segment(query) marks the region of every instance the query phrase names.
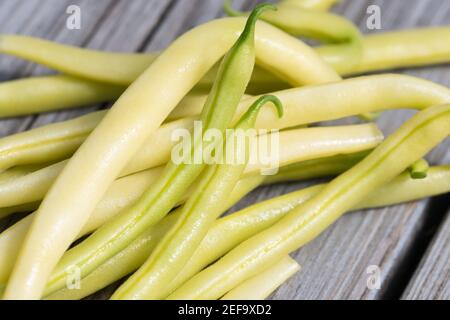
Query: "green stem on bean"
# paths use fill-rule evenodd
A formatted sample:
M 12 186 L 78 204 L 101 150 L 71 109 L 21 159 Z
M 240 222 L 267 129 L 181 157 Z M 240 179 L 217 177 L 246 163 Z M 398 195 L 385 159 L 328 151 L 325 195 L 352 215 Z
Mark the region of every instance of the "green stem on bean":
M 321 56 L 339 72 L 353 68 L 358 65 L 363 54 L 363 50 L 362 37 L 357 27 L 348 20 L 335 14 L 317 10 L 307 9 L 288 1 L 282 1 L 276 5 L 278 9 L 276 12 L 267 12 L 262 15 L 261 19 L 297 37 L 304 37 L 324 42 L 329 44 L 316 49 Z M 232 16 L 238 16 L 246 14 L 233 9 L 230 0 L 224 1 L 224 8 L 226 13 Z
M 427 161 L 424 159 L 419 159 L 419 160 L 415 162 L 410 166 L 409 171 L 412 179 L 421 179 L 426 178 L 428 169 L 429 169 L 429 165 Z

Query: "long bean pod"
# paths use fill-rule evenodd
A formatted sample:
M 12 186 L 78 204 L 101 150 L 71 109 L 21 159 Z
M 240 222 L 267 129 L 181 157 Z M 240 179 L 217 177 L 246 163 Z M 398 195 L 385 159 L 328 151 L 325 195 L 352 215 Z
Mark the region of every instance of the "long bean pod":
M 104 224 L 115 216 L 119 214 L 136 202 L 140 197 L 162 173 L 163 167 L 158 167 L 118 179 L 113 183 L 97 206 L 79 234 L 78 238 L 92 232 Z M 248 175 L 239 182 L 230 197 L 233 204 L 243 194 L 238 190 L 246 190 L 250 191 L 251 188 L 245 186 L 253 185 L 255 179 L 260 183 L 270 183 L 283 181 L 302 180 L 319 177 L 328 176 L 333 176 L 342 172 L 349 168 L 362 159 L 368 152 L 354 154 L 333 156 L 325 158 L 306 161 L 280 168 L 280 171 L 275 175 L 266 176 L 260 181 L 253 175 Z M 21 244 L 32 221 L 33 214 L 30 214 L 0 234 L 0 261 L 4 261 L 0 266 L 0 283 L 5 283 L 10 274 Z M 25 204 L 18 208 L 14 207 L 4 208 L 5 214 L 20 210 L 30 211 L 37 208 L 38 203 L 33 203 L 29 204 Z M 186 194 L 180 201 L 180 203 L 187 199 Z
M 273 133 L 277 136 L 271 137 L 271 134 L 258 136 L 255 142 L 260 150 L 266 146 L 268 141 L 277 140 L 278 155 L 272 154 L 273 158 L 268 158 L 265 165 L 269 168 L 271 166 L 276 168 L 298 162 L 325 157 L 338 154 L 347 154 L 359 151 L 371 149 L 381 142 L 383 135 L 374 124 L 325 127 L 286 130 L 279 133 Z M 64 161 L 0 183 L 0 208 L 20 205 L 42 200 L 68 161 Z M 170 140 L 170 134 L 164 134 L 159 138 L 153 134 L 154 139 L 140 151 L 119 176 L 124 176 L 166 164 L 170 159 L 171 147 L 177 143 Z M 245 169 L 245 174 L 252 174 L 261 168 L 261 162 L 254 158 Z M 165 145 L 156 156 L 154 154 L 154 149 L 160 145 Z M 186 128 L 183 126 L 179 127 L 176 123 L 173 128 Z M 191 121 L 186 123 L 190 125 Z
M 94 112 L 72 119 L 39 127 L 23 132 L 4 137 L 0 139 L 0 169 L 4 170 L 14 166 L 23 165 L 37 164 L 45 162 L 50 163 L 66 159 L 74 153 L 105 116 L 106 110 Z M 170 133 L 177 128 L 190 128 L 194 119 L 198 114 L 188 117 L 176 117 L 175 121 L 166 122 L 151 135 L 151 137 L 146 140 L 147 152 L 152 144 L 159 143 L 163 145 L 170 144 Z M 182 99 L 176 108 L 190 110 L 195 109 L 207 99 L 203 94 L 190 94 Z M 139 162 L 142 157 L 145 157 L 145 152 L 139 152 L 136 158 L 131 159 L 129 166 L 131 170 L 134 162 Z M 153 157 L 158 157 L 158 154 L 154 154 Z M 161 160 L 154 159 L 157 162 Z M 166 162 L 167 158 L 162 163 Z
M 121 53 L 107 52 L 95 50 L 80 48 L 73 46 L 63 45 L 50 41 L 22 35 L 0 35 L 0 52 L 12 55 L 38 63 L 59 71 L 63 73 L 93 80 L 101 82 L 119 85 L 129 85 L 156 59 L 156 54 Z
M 434 27 L 377 33 L 366 36 L 363 40 L 364 53 L 360 64 L 352 68 L 341 70 L 343 75 L 352 75 L 370 72 L 415 66 L 415 67 L 435 64 L 446 63 L 450 62 L 450 44 L 446 41 L 441 40 L 450 37 L 450 26 Z
M 197 185 L 193 193 L 183 207 L 177 222 L 167 235 L 160 242 L 143 266 L 120 287 L 112 297 L 114 299 L 156 299 L 161 298 L 165 285 L 181 270 L 205 235 L 212 224 L 222 212 L 222 206 L 242 174 L 249 158 L 250 141 L 244 141 L 243 145 L 233 148 L 224 147 L 223 154 L 223 159 L 233 159 L 231 163 L 216 164 L 208 168 Z M 244 131 L 253 127 L 259 110 L 267 103 L 272 102 L 276 107 L 280 118 L 283 112 L 282 106 L 277 97 L 268 95 L 258 99 L 242 117 L 234 128 L 235 131 Z M 232 139 L 236 139 L 234 130 L 226 139 L 226 145 Z
M 155 58 L 155 54 L 136 54 L 110 53 L 70 47 L 39 39 L 15 35 L 1 35 L 0 40 L 0 52 L 25 58 L 31 61 L 38 62 L 65 73 L 80 76 L 87 79 L 101 80 L 107 83 L 121 83 L 128 79 L 124 85 L 128 85 L 144 71 Z M 365 36 L 362 41 L 363 55 L 357 66 L 345 63 L 341 66 L 349 66 L 340 70 L 342 76 L 365 73 L 373 71 L 445 63 L 450 62 L 450 45 L 441 39 L 450 37 L 450 27 L 432 27 L 428 28 L 385 32 Z M 269 91 L 270 86 L 285 86 L 279 79 L 257 67 L 251 83 L 256 83 L 256 87 L 261 86 Z M 336 57 L 336 53 L 328 50 L 321 50 L 319 46 L 318 53 L 331 64 L 335 61 L 342 61 L 342 57 Z M 205 79 L 199 82 L 201 87 L 210 87 L 217 69 L 208 73 Z M 110 72 L 110 64 L 120 60 L 120 75 L 114 72 Z M 81 64 L 73 63 L 73 59 L 84 60 Z M 61 88 L 61 90 L 68 90 L 73 85 L 68 83 L 67 89 Z M 28 104 L 34 104 L 32 99 L 28 98 Z M 66 82 L 70 82 L 70 78 L 66 77 Z M 134 57 L 143 55 L 142 59 Z M 73 81 L 77 83 L 76 77 Z
M 266 180 L 273 179 L 280 181 L 295 179 L 299 180 L 336 173 L 339 173 L 361 159 L 360 155 L 353 156 L 351 152 L 359 150 L 371 149 L 381 142 L 383 137 L 379 130 L 374 125 L 366 124 L 339 128 L 322 128 L 300 129 L 284 131 L 279 134 L 279 154 L 277 164 L 283 165 L 315 158 L 304 165 L 301 163 L 281 168 L 280 177 L 268 175 Z M 156 182 L 163 172 L 162 167 L 158 167 L 121 178 L 113 183 L 95 209 L 78 236 L 81 236 L 93 231 L 136 202 L 146 189 Z M 17 254 L 18 247 L 23 240 L 33 218 L 33 213 L 6 231 L 6 235 L 0 235 L 0 259 L 9 262 L 0 265 L 0 283 L 8 276 L 12 267 L 12 262 Z M 39 195 L 41 188 L 33 188 L 29 190 L 18 190 L 19 195 L 25 204 L 34 199 L 41 199 L 35 195 Z M 251 176 L 266 168 L 268 164 L 261 162 L 248 164 L 245 170 L 245 176 Z M 12 181 L 23 185 L 25 179 Z M 179 202 L 183 201 L 187 198 L 185 194 Z M 39 185 L 32 179 L 33 185 Z M 333 133 L 333 140 L 328 138 Z M 336 155 L 330 159 L 329 155 Z M 5 242 L 14 242 L 9 245 Z M 29 197 L 24 197 L 25 192 Z M 346 156 L 349 152 L 350 156 Z
M 324 110 L 319 114 L 327 114 L 338 111 L 333 119 L 354 115 L 360 113 L 367 113 L 377 111 L 381 109 L 406 108 L 415 108 L 420 109 L 433 105 L 446 103 L 450 101 L 450 89 L 425 80 L 403 75 L 375 75 L 346 80 L 336 83 L 280 91 L 276 93 L 285 107 L 286 111 L 290 116 L 283 120 L 270 116 L 261 116 L 257 121 L 257 127 L 268 129 L 290 127 L 306 123 L 302 118 L 307 114 L 302 109 L 307 106 L 309 114 L 314 115 L 316 111 Z M 103 111 L 75 119 L 45 126 L 0 139 L 0 160 L 0 168 L 7 168 L 11 166 L 37 161 L 55 161 L 62 160 L 69 154 L 74 153 L 82 138 L 88 135 L 100 121 L 104 115 Z M 201 103 L 205 98 L 201 96 L 185 97 L 169 118 L 173 120 L 188 117 L 198 116 L 201 111 Z M 248 97 L 240 102 L 239 110 L 244 110 L 250 105 L 254 98 Z M 160 145 L 163 154 L 168 152 L 169 143 Z M 328 92 L 339 94 L 333 99 L 326 99 Z M 310 121 L 315 122 L 325 120 L 314 116 Z M 151 138 L 146 141 L 145 146 L 151 146 L 153 142 Z M 74 144 L 74 138 L 79 142 Z M 145 149 L 152 151 L 151 147 Z
M 163 217 L 174 205 L 204 167 L 204 164 L 179 164 L 169 163 L 164 175 L 157 181 L 127 213 L 119 217 L 98 230 L 86 240 L 68 252 L 61 261 L 62 266 L 67 263 L 72 264 L 74 259 L 83 264 L 82 273 L 87 272 L 122 249 L 145 229 Z M 228 125 L 227 121 L 231 118 L 249 80 L 255 59 L 253 41 L 254 29 L 257 15 L 262 7 L 258 7 L 236 43 L 224 59 L 219 70 L 218 79 L 214 85 L 201 116 L 204 131 L 210 128 L 222 130 Z M 52 285 L 59 286 L 64 277 L 62 272 L 53 279 L 49 280 Z M 191 30 L 187 39 L 193 42 Z M 86 258 L 95 255 L 95 261 Z M 170 94 L 170 100 L 174 96 L 172 88 Z M 204 65 L 204 53 L 201 53 L 202 59 Z M 101 247 L 107 245 L 108 251 Z M 182 36 L 177 42 L 184 40 Z M 14 280 L 14 272 L 10 279 Z M 156 61 L 161 61 L 160 55 Z M 207 29 L 209 36 L 211 30 Z M 182 53 L 187 53 L 183 48 Z M 163 74 L 168 74 L 166 69 Z M 151 79 L 153 73 L 149 73 Z M 151 86 L 155 85 L 153 80 Z M 97 250 L 101 249 L 102 254 Z M 206 40 L 202 36 L 202 41 Z M 239 60 L 237 64 L 235 58 Z M 148 87 L 144 90 L 148 92 Z M 148 127 L 148 122 L 144 125 Z M 86 199 L 82 202 L 86 204 Z
M 240 18 L 214 20 L 190 31 L 179 38 L 135 81 L 118 100 L 99 125 L 71 159 L 42 203 L 21 251 L 5 294 L 5 298 L 38 298 L 45 284 L 45 280 L 63 253 L 84 224 L 109 185 L 144 141 L 162 122 L 179 101 L 230 46 L 246 21 Z M 297 40 L 270 26 L 260 22 L 256 38 L 258 59 L 267 67 L 286 75 L 285 79 L 296 85 L 307 82 L 325 82 L 337 79 L 335 72 L 321 61 L 319 57 L 309 48 Z M 157 102 L 159 108 L 149 111 L 148 97 Z M 287 51 L 282 42 L 288 42 L 293 45 Z M 62 210 L 66 211 L 63 219 L 59 214 Z M 274 59 L 275 51 L 279 55 Z M 272 40 L 276 38 L 276 46 Z M 222 41 L 216 41 L 219 36 Z M 166 86 L 171 83 L 170 89 Z M 220 28 L 220 32 L 214 31 Z
M 171 285 L 175 288 L 242 242 L 272 225 L 294 208 L 300 205 L 312 197 L 325 187 L 325 183 L 318 186 L 313 186 L 260 202 L 218 220 L 203 239 L 199 248 L 180 274 Z M 132 272 L 142 265 L 164 234 L 175 222 L 177 216 L 169 215 L 137 239 L 132 244 L 81 280 L 82 285 L 80 290 L 71 290 L 64 288 L 51 294 L 45 298 L 54 299 L 80 299 L 108 285 Z M 407 172 L 406 172 L 374 191 L 362 201 L 353 209 L 372 208 L 396 204 L 415 200 L 444 193 L 450 192 L 450 166 L 439 166 L 430 168 L 427 178 L 419 180 L 412 180 Z M 244 192 L 236 192 L 241 195 L 246 193 L 252 189 L 253 185 L 250 188 L 244 188 Z
M 325 229 L 341 215 L 362 200 L 372 191 L 386 183 L 408 167 L 412 163 L 422 157 L 433 147 L 450 134 L 450 105 L 431 107 L 422 111 L 402 125 L 394 134 L 389 137 L 367 157 L 352 168 L 335 179 L 303 205 L 296 208 L 270 228 L 240 244 L 217 262 L 192 278 L 168 297 L 172 299 L 218 298 L 242 281 L 261 271 L 262 266 L 283 256 L 310 241 Z
M 84 297 L 111 283 L 112 277 L 118 279 L 128 274 L 131 270 L 139 269 L 161 239 L 177 221 L 181 213 L 181 207 L 164 218 L 161 222 L 145 231 L 145 233 L 132 242 L 129 246 L 97 268 L 83 279 L 81 279 L 82 287 L 78 292 L 64 288 L 48 295 L 46 295 L 45 299 L 79 299 Z M 240 180 L 233 189 L 225 206 L 221 209 L 225 211 L 237 202 L 244 196 L 262 183 L 264 177 L 258 175 L 254 175 Z M 136 249 L 139 251 L 137 255 Z M 120 264 L 119 269 L 117 264 Z

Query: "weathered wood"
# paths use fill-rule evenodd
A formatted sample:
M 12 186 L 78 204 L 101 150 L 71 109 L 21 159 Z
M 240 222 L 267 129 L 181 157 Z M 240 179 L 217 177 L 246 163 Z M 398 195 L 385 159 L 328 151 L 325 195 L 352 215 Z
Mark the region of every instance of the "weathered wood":
M 409 284 L 401 298 L 410 300 L 414 299 L 427 300 L 435 299 L 442 300 L 450 300 L 450 214 L 448 210 L 445 221 L 441 226 L 434 238 Z
M 378 299 L 392 296 L 393 287 L 402 273 L 401 267 L 405 261 L 426 220 L 428 200 L 398 206 L 362 212 L 351 213 L 343 217 L 319 237 L 293 255 L 302 266 L 302 271 L 292 278 L 273 295 L 273 299 Z M 36 0 L 16 2 L 6 0 L 0 3 L 0 27 L 2 33 L 30 34 L 70 44 L 105 50 L 132 51 L 150 51 L 163 49 L 180 34 L 197 25 L 222 15 L 222 0 L 201 1 L 159 0 L 148 1 L 142 0 L 58 1 L 54 0 L 40 1 Z M 368 32 L 366 25 L 366 10 L 369 4 L 376 4 L 381 7 L 383 32 L 387 30 L 449 23 L 450 2 L 445 0 L 414 0 L 405 5 L 405 0 L 377 1 L 347 1 L 342 2 L 335 10 L 357 23 L 363 32 Z M 0 136 L 40 125 L 73 117 L 98 107 L 89 108 L 0 121 Z M 2 56 L 0 60 L 0 79 L 6 79 L 44 73 L 49 71 L 16 59 Z M 261 188 L 252 193 L 232 209 L 235 210 L 259 201 L 300 188 L 305 184 L 291 183 Z M 423 77 L 450 87 L 450 66 L 436 66 L 401 72 Z M 377 123 L 388 135 L 413 113 L 408 111 L 392 111 L 384 114 Z M 65 8 L 70 4 L 80 5 L 82 12 L 82 30 L 69 30 L 65 28 Z M 381 290 L 369 290 L 366 285 L 368 275 L 366 271 L 369 265 L 377 265 L 381 271 Z M 430 153 L 429 160 L 433 163 L 448 163 L 450 159 L 449 145 L 448 141 Z M 235 8 L 248 9 L 259 1 L 245 0 L 234 0 Z M 423 262 L 416 273 L 415 279 L 426 277 L 417 275 L 434 270 Z M 116 286 L 111 286 L 91 298 L 107 298 Z M 347 120 L 340 123 L 355 123 L 356 119 Z M 427 278 L 438 281 L 438 274 Z M 418 296 L 407 291 L 406 297 Z M 448 297 L 448 286 L 444 291 Z

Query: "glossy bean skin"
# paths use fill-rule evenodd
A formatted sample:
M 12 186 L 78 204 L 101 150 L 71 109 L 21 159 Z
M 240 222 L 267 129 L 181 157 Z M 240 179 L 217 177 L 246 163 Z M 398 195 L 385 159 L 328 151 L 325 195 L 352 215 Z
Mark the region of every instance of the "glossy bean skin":
M 169 288 L 175 289 L 182 283 L 244 241 L 254 235 L 268 228 L 294 208 L 300 205 L 312 197 L 326 186 L 325 185 L 313 186 L 257 203 L 230 215 L 219 219 L 208 232 L 195 254 Z M 143 264 L 161 238 L 160 230 L 167 230 L 175 221 L 176 217 L 170 215 L 137 239 L 132 244 L 91 273 L 87 277 L 82 279 L 83 284 L 80 291 L 61 289 L 46 297 L 50 299 L 80 299 L 108 285 L 132 272 Z M 403 173 L 385 185 L 373 192 L 354 209 L 360 209 L 382 207 L 415 200 L 448 192 L 450 191 L 450 166 L 439 166 L 430 168 L 427 178 L 419 180 L 412 180 L 407 172 Z M 253 176 L 253 180 L 244 182 L 242 187 L 233 190 L 231 202 L 235 202 L 262 182 Z
M 429 108 L 421 112 L 403 124 L 394 134 L 389 137 L 367 157 L 352 168 L 335 179 L 316 195 L 303 205 L 296 208 L 270 228 L 240 244 L 217 262 L 196 275 L 169 296 L 169 299 L 218 298 L 240 282 L 259 272 L 264 265 L 281 257 L 285 254 L 295 250 L 310 241 L 324 230 L 341 215 L 357 204 L 372 191 L 386 183 L 408 167 L 412 163 L 422 157 L 432 148 L 442 140 L 448 137 L 450 125 L 450 105 L 444 105 Z
M 140 75 L 150 64 L 155 58 L 156 54 L 134 54 L 112 53 L 69 47 L 44 40 L 15 35 L 1 35 L 0 40 L 0 52 L 25 58 L 31 61 L 37 62 L 65 73 L 80 76 L 85 79 L 100 80 L 106 83 L 122 83 L 127 86 Z M 368 35 L 362 38 L 363 53 L 358 66 L 351 63 L 343 63 L 343 56 L 338 52 L 319 47 L 316 49 L 319 55 L 334 67 L 340 70 L 340 75 L 345 76 L 383 70 L 446 63 L 450 62 L 450 45 L 440 39 L 450 36 L 450 27 L 432 27 L 428 28 L 385 32 L 373 35 Z M 255 91 L 262 90 L 266 92 L 276 90 L 287 85 L 265 70 L 257 67 L 250 85 L 255 84 Z M 210 88 L 217 68 L 208 73 L 199 83 L 199 88 Z M 109 63 L 119 60 L 121 66 L 120 73 L 126 73 L 120 76 L 113 72 L 109 72 Z M 70 91 L 70 87 L 77 83 L 77 78 L 73 79 L 74 84 L 70 84 L 70 78 L 66 75 L 67 88 L 62 87 L 63 83 L 60 83 L 60 91 L 65 90 Z M 66 58 L 73 56 L 86 61 L 82 64 L 76 64 Z M 31 98 L 27 101 L 31 108 L 36 109 Z M 83 104 L 81 100 L 73 103 L 78 105 Z M 10 44 L 7 46 L 1 46 L 1 42 Z M 59 59 L 60 55 L 66 55 L 65 59 Z M 94 89 L 86 89 L 86 94 Z M 48 52 L 57 53 L 55 57 Z M 91 64 L 96 65 L 95 69 L 91 68 Z M 144 56 L 136 59 L 135 56 Z M 91 72 L 100 67 L 96 72 Z M 77 69 L 71 72 L 71 68 Z M 67 49 L 70 54 L 66 54 Z M 43 83 L 45 86 L 45 77 Z
M 200 79 L 235 40 L 245 22 L 242 18 L 216 20 L 196 28 L 185 34 L 172 44 L 120 97 L 100 124 L 78 150 L 60 175 L 41 205 L 20 254 L 5 294 L 6 298 L 39 298 L 45 285 L 45 280 L 64 252 L 79 232 L 107 188 L 146 139 L 162 122 L 179 101 Z M 260 22 L 256 38 L 258 59 L 267 67 L 286 75 L 285 79 L 293 84 L 333 81 L 337 76 L 331 68 L 323 63 L 311 49 L 297 40 L 268 25 Z M 283 42 L 293 43 L 289 50 L 281 50 Z M 148 105 L 152 102 L 158 104 L 159 109 L 149 110 Z M 181 77 L 172 77 L 179 74 L 179 68 L 185 71 Z M 62 209 L 66 212 L 64 219 L 58 214 Z M 275 52 L 280 54 L 279 59 L 272 59 Z M 219 33 L 221 42 L 215 41 Z M 57 231 L 51 226 L 59 225 Z M 295 55 L 290 54 L 297 48 Z M 167 83 L 172 83 L 169 90 Z M 280 59 L 287 54 L 286 59 Z
M 171 209 L 173 205 L 171 202 L 176 201 L 178 196 L 183 194 L 183 190 L 187 186 L 189 186 L 190 182 L 194 179 L 198 171 L 195 165 L 195 170 L 187 170 L 189 171 L 179 169 L 177 166 L 171 166 L 167 168 L 165 178 L 154 184 L 151 189 L 143 197 L 143 201 L 141 201 L 135 205 L 133 210 L 131 210 L 129 216 L 121 215 L 121 221 L 117 221 L 109 223 L 106 229 L 101 228 L 94 233 L 89 239 L 91 241 L 85 240 L 83 243 L 76 247 L 78 252 L 82 251 L 89 255 L 90 253 L 95 255 L 96 251 L 95 248 L 100 246 L 103 241 L 102 239 L 109 239 L 113 238 L 118 245 L 116 246 L 109 246 L 111 252 L 102 251 L 103 253 L 102 257 L 107 258 L 109 254 L 114 254 L 116 250 L 120 250 L 122 245 L 129 243 L 134 236 L 138 236 L 140 232 L 142 232 L 141 228 L 145 228 L 149 223 L 152 224 L 163 216 L 167 211 Z M 228 85 L 227 87 L 228 94 L 222 99 L 218 100 L 214 99 L 211 101 L 208 99 L 206 104 L 218 101 L 225 104 L 225 108 L 217 108 L 219 113 L 223 113 L 224 117 L 213 117 L 210 119 L 210 109 L 206 107 L 206 113 L 205 117 L 212 122 L 205 123 L 208 125 L 212 125 L 214 128 L 214 121 L 221 121 L 225 123 L 226 117 L 230 114 L 232 117 L 232 112 L 229 112 L 233 104 L 231 103 L 236 96 L 228 91 L 231 89 Z M 134 226 L 137 217 L 141 222 L 133 229 L 135 233 L 127 233 L 125 237 L 121 237 L 117 235 L 124 235 L 120 230 L 126 229 L 126 223 L 122 224 L 123 220 L 131 221 Z M 167 184 L 167 180 L 168 181 L 174 182 L 168 178 L 173 176 L 178 178 L 183 183 L 171 183 Z M 197 32 L 190 31 L 188 39 L 191 41 L 194 41 L 192 34 L 199 33 L 198 28 L 193 30 Z M 169 185 L 171 189 L 172 187 L 171 192 L 164 192 L 161 198 L 159 191 L 162 187 L 165 191 Z M 239 65 L 239 71 L 242 72 L 245 70 L 244 65 L 241 60 L 241 62 Z M 200 55 L 202 56 L 201 62 L 204 66 L 205 61 L 204 52 Z M 234 20 L 229 23 L 241 23 L 242 20 Z M 166 61 L 159 56 L 155 63 L 159 61 Z M 170 97 L 171 100 L 174 97 L 172 87 Z M 187 53 L 185 46 L 182 51 L 183 51 L 183 55 Z M 94 267 L 95 263 L 86 269 L 86 273 L 90 267 L 91 268 Z M 59 279 L 55 279 L 55 283 L 59 283 L 61 279 L 57 278 Z M 229 24 L 226 29 L 228 31 L 232 27 Z M 239 86 L 239 91 L 244 90 L 245 88 L 245 84 L 242 89 Z M 152 200 L 150 199 L 157 199 L 158 205 Z M 232 84 L 238 87 L 238 83 L 237 81 Z M 91 202 L 84 199 L 83 202 L 86 206 L 86 202 Z M 140 220 L 140 216 L 144 216 L 147 218 Z M 212 92 L 215 93 L 217 88 L 215 89 L 213 86 Z M 210 30 L 212 29 L 208 28 L 208 35 L 211 34 Z M 152 78 L 153 73 L 149 73 L 149 77 Z M 192 55 L 194 53 L 189 50 L 189 55 Z M 244 92 L 240 92 L 238 100 L 239 100 L 241 95 Z M 178 172 L 183 172 L 183 175 L 178 175 Z M 74 255 L 72 249 L 68 252 Z M 167 76 L 167 69 L 163 73 Z M 203 36 L 201 42 L 206 40 Z M 152 86 L 156 84 L 151 80 Z M 245 49 L 242 54 L 247 54 Z M 182 36 L 177 42 L 181 42 Z M 219 87 L 221 87 L 223 83 L 219 83 Z M 144 90 L 148 93 L 148 87 Z M 195 52 L 201 49 L 197 48 L 194 52 Z M 21 262 L 20 255 L 18 262 Z M 287 67 L 283 63 L 283 68 Z M 120 156 L 124 155 L 121 151 Z M 92 242 L 96 245 L 91 246 Z M 139 121 L 144 121 L 144 119 L 140 119 Z M 12 278 L 10 279 L 14 279 L 14 272 Z M 49 196 L 47 193 L 46 200 Z M 158 214 L 154 213 L 155 209 Z M 97 167 L 97 175 L 99 173 Z M 146 215 L 142 215 L 145 211 Z M 147 128 L 149 123 L 146 123 Z M 101 256 L 96 255 L 97 258 Z M 85 179 L 82 180 L 86 183 Z M 211 25 L 207 26 L 211 28 Z M 267 49 L 267 43 L 265 47 Z M 153 67 L 156 64 L 152 64 Z M 230 76 L 234 76 L 231 73 Z M 115 148 L 116 152 L 118 148 Z M 60 180 L 61 176 L 60 174 L 59 178 Z M 152 211 L 148 211 L 149 208 Z M 241 75 L 243 73 L 238 73 Z M 68 168 L 66 166 L 65 170 Z M 167 53 L 167 50 L 164 52 Z M 116 147 L 117 147 L 117 142 L 116 143 Z M 73 161 L 73 158 L 70 160 Z M 30 230 L 33 231 L 33 228 Z M 276 32 L 278 33 L 278 29 Z M 207 52 L 211 52 L 210 50 Z M 151 205 L 147 204 L 151 203 Z M 151 214 L 148 212 L 152 212 Z M 229 70 L 228 68 L 225 69 Z
M 292 127 L 300 124 L 337 119 L 343 117 L 395 108 L 414 108 L 421 109 L 432 105 L 445 103 L 450 101 L 450 89 L 425 80 L 407 76 L 397 75 L 375 75 L 350 79 L 337 83 L 278 91 L 276 94 L 284 104 L 286 113 L 290 116 L 278 120 L 270 110 L 263 110 L 261 117 L 257 121 L 257 127 L 268 129 Z M 33 162 L 51 162 L 61 160 L 69 154 L 75 152 L 83 138 L 95 128 L 105 114 L 101 111 L 75 119 L 45 126 L 0 139 L 0 168 L 7 168 L 13 165 L 18 165 Z M 186 117 L 197 117 L 201 111 L 201 102 L 205 101 L 205 97 L 201 96 L 186 97 L 174 111 L 171 120 L 179 120 Z M 240 102 L 239 110 L 245 110 L 255 98 L 248 96 Z M 337 99 L 326 99 L 327 92 L 338 93 Z M 167 154 L 168 149 L 164 143 L 160 154 Z M 154 143 L 152 137 L 144 144 L 150 146 Z M 135 165 L 140 162 L 139 156 L 134 161 Z M 308 117 L 308 121 L 303 121 L 304 117 Z M 145 148 L 151 152 L 153 148 Z M 13 150 L 22 150 L 17 153 Z M 159 157 L 154 153 L 153 157 Z
M 363 124 L 359 125 L 324 127 L 284 130 L 275 136 L 278 141 L 278 156 L 270 162 L 274 163 L 267 163 L 266 168 L 272 166 L 274 170 L 281 166 L 286 166 L 290 164 L 311 159 L 316 159 L 337 154 L 347 154 L 373 148 L 382 141 L 383 135 L 374 124 Z M 8 207 L 21 205 L 42 200 L 68 161 L 64 161 L 28 173 L 0 183 L 0 207 Z M 192 123 L 181 121 L 161 130 L 161 135 L 152 135 L 153 139 L 135 156 L 130 164 L 118 175 L 121 177 L 166 164 L 170 159 L 171 148 L 175 145 L 176 141 L 170 141 L 170 134 L 165 134 L 166 130 L 175 130 L 179 128 L 189 129 Z M 262 164 L 255 158 L 245 169 L 245 174 L 252 174 L 261 169 Z M 262 134 L 254 141 L 257 145 L 265 142 L 264 138 L 272 136 Z M 164 145 L 155 157 L 154 149 L 160 145 Z
M 339 173 L 353 164 L 363 156 L 351 154 L 355 151 L 370 149 L 379 144 L 384 137 L 374 124 L 365 124 L 348 126 L 296 129 L 279 132 L 279 148 L 278 165 L 286 165 L 286 170 L 282 166 L 279 174 L 267 176 L 267 181 L 271 182 L 304 179 Z M 145 190 L 151 187 L 163 173 L 163 167 L 157 167 L 117 179 L 111 186 L 90 217 L 77 237 L 82 236 L 95 230 L 107 222 L 128 209 L 144 194 Z M 35 214 L 31 214 L 14 225 L 0 235 L 0 259 L 9 262 L 0 265 L 0 283 L 5 282 L 11 271 L 13 261 Z M 31 201 L 39 200 L 45 181 L 38 179 L 41 169 L 23 177 L 15 178 L 8 184 L 12 193 L 12 186 L 17 185 L 17 196 L 12 195 L 9 199 L 22 199 L 24 207 Z M 273 166 L 260 162 L 257 166 L 253 163 L 247 165 L 244 172 L 246 177 L 250 177 Z M 20 188 L 30 178 L 31 187 L 27 190 Z M 183 203 L 190 193 L 189 189 L 177 203 Z M 302 161 L 297 164 L 289 165 L 298 161 Z M 255 141 L 258 145 L 259 135 Z M 302 162 L 309 160 L 303 166 Z M 23 204 L 13 202 L 17 205 Z M 328 138 L 332 135 L 332 139 Z
M 227 162 L 210 166 L 206 169 L 191 195 L 184 206 L 176 223 L 158 245 L 143 266 L 136 272 L 123 284 L 117 290 L 111 299 L 159 299 L 164 297 L 164 290 L 167 285 L 178 273 L 189 259 L 200 243 L 210 227 L 222 212 L 228 197 L 243 173 L 249 159 L 249 153 L 251 141 L 244 141 L 243 145 L 234 146 L 231 151 L 234 160 L 230 163 Z M 280 100 L 274 96 L 268 95 L 256 100 L 238 122 L 234 128 L 235 132 L 251 129 L 254 125 L 260 109 L 267 103 L 273 103 L 280 118 L 284 112 Z M 226 144 L 232 139 L 236 140 L 237 133 L 233 132 L 226 136 Z M 226 160 L 230 151 L 227 146 L 223 146 L 223 156 Z M 237 162 L 236 159 L 245 159 L 241 162 Z M 246 139 L 251 140 L 250 135 Z

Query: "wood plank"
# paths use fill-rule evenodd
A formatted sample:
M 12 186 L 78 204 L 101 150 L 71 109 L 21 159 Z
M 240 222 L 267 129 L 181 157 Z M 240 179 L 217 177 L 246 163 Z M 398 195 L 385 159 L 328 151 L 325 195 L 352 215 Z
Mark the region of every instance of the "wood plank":
M 450 235 L 450 212 L 448 210 L 445 221 L 441 226 L 421 262 L 418 268 L 402 296 L 402 299 L 411 300 L 450 300 Z

